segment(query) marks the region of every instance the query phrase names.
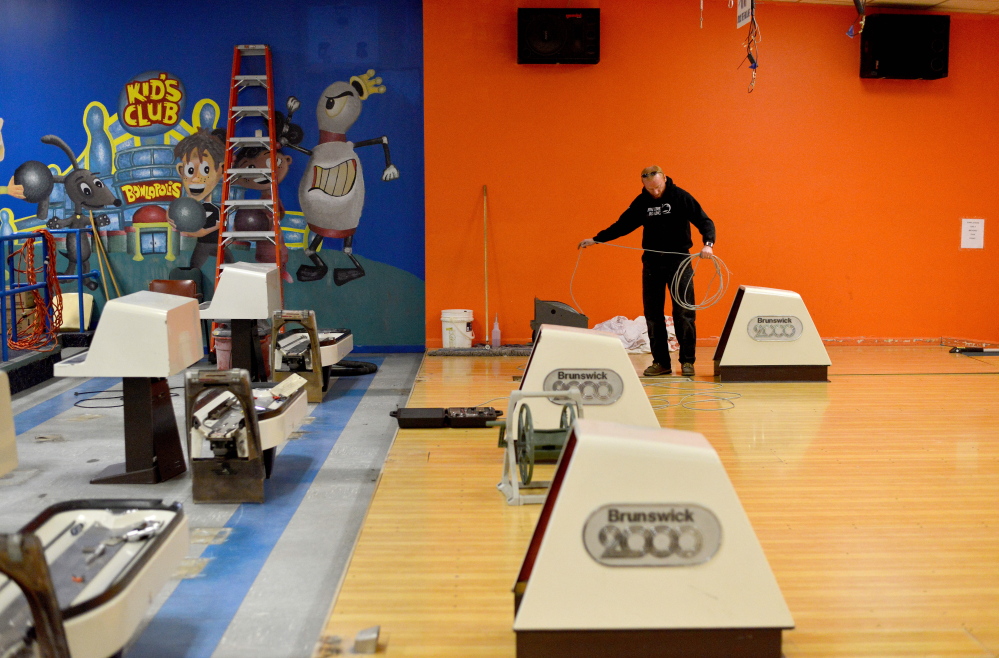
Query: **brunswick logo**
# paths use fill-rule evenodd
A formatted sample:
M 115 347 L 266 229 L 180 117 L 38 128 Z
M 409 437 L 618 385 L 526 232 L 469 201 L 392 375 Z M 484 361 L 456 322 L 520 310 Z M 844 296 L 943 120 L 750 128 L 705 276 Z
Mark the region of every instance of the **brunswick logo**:
M 178 124 L 182 115 L 186 98 L 184 87 L 180 80 L 165 71 L 148 71 L 135 77 L 125 84 L 119 97 L 118 111 L 121 123 L 130 133 L 143 136 L 163 134 Z
M 593 405 L 608 405 L 617 401 L 623 393 L 623 381 L 620 375 L 611 369 L 572 369 L 566 368 L 551 371 L 545 378 L 543 385 L 544 390 L 565 391 L 575 388 L 579 391 L 584 404 Z
M 600 507 L 589 516 L 583 528 L 584 547 L 594 560 L 605 566 L 670 567 L 690 566 L 710 561 L 720 547 L 722 533 L 720 522 L 712 512 L 703 506 L 681 503 L 660 503 L 656 504 L 611 504 Z
M 794 316 L 756 316 L 750 319 L 747 329 L 750 337 L 757 341 L 793 341 L 799 339 L 803 330 L 803 325 L 800 319 Z

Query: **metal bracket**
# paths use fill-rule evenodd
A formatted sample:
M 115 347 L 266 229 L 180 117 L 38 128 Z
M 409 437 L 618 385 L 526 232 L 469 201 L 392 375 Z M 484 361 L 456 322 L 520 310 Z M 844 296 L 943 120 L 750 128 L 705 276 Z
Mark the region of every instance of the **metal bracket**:
M 262 503 L 264 499 L 264 481 L 268 472 L 267 457 L 262 450 L 258 423 L 248 371 L 241 369 L 224 371 L 204 370 L 187 372 L 185 380 L 188 453 L 191 457 L 192 475 L 193 502 L 232 503 L 253 502 Z M 192 447 L 192 438 L 197 402 L 206 391 L 219 389 L 231 393 L 241 408 L 243 425 L 239 432 L 245 433 L 245 447 L 238 445 L 236 434 L 231 437 L 231 445 L 225 455 L 214 455 L 210 457 L 196 457 Z

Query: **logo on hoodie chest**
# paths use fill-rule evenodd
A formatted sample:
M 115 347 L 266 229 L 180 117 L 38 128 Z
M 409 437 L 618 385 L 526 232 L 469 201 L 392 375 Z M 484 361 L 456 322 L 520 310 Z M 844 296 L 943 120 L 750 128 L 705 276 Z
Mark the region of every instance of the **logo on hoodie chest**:
M 647 212 L 649 217 L 665 215 L 670 214 L 671 210 L 671 205 L 668 203 L 664 203 L 660 206 L 647 207 Z

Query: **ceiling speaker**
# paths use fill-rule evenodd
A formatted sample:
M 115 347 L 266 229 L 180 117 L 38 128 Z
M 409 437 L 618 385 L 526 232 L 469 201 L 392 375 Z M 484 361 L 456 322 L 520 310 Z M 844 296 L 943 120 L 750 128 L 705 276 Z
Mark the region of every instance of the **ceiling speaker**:
M 595 64 L 599 62 L 599 9 L 566 8 L 562 9 L 544 8 L 519 8 L 518 13 L 518 64 Z

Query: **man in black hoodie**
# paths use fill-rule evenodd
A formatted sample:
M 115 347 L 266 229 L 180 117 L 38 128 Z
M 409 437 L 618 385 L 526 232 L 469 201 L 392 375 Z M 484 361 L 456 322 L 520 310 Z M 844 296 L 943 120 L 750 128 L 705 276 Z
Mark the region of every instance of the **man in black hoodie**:
M 715 225 L 694 198 L 665 175 L 660 167 L 654 165 L 644 169 L 641 174 L 644 188 L 616 222 L 593 237 L 581 241 L 578 246 L 584 248 L 597 243 L 608 242 L 643 227 L 642 248 L 646 250 L 642 257 L 643 267 L 643 304 L 654 362 L 644 371 L 644 376 L 664 376 L 672 374 L 664 309 L 666 292 L 693 244 L 691 237 L 690 224 L 698 228 L 704 244 L 699 257 L 710 257 L 715 239 Z M 682 307 L 671 293 L 674 325 L 680 347 L 681 375 L 693 377 L 696 345 L 695 311 Z M 692 268 L 686 268 L 678 286 L 685 304 L 694 305 Z

